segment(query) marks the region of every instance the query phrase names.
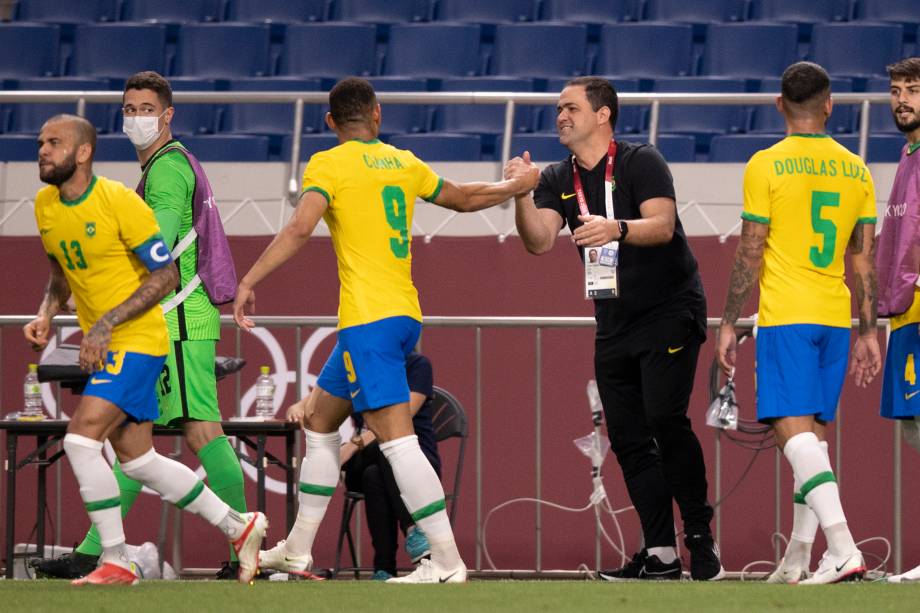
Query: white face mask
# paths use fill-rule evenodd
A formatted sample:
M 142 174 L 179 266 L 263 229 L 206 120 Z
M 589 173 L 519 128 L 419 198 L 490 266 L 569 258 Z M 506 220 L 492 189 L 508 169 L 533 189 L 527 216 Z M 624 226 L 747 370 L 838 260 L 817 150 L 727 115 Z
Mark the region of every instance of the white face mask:
M 158 119 L 164 115 L 165 111 L 159 117 L 147 116 L 125 116 L 123 122 L 123 131 L 128 137 L 137 150 L 143 150 L 147 148 L 155 142 L 161 134 L 163 130 L 158 130 Z

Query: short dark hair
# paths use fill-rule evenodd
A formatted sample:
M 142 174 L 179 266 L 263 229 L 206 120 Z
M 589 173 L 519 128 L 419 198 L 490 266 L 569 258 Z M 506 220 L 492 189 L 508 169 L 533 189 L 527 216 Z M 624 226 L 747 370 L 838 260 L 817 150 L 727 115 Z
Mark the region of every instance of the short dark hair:
M 83 144 L 89 144 L 91 148 L 91 159 L 93 159 L 95 154 L 97 141 L 97 131 L 94 125 L 85 118 L 71 114 L 58 114 L 46 120 L 45 124 L 62 122 L 70 124 L 75 136 L 75 143 L 78 147 Z
M 565 87 L 574 86 L 584 87 L 587 99 L 591 105 L 593 111 L 597 111 L 605 105 L 610 109 L 610 115 L 609 122 L 612 130 L 614 130 L 618 116 L 618 98 L 617 93 L 612 83 L 605 79 L 598 77 L 586 76 L 572 79 L 567 82 Z
M 377 103 L 376 94 L 371 84 L 365 79 L 354 77 L 350 77 L 338 82 L 332 89 L 329 95 L 330 113 L 334 122 L 338 126 L 343 126 L 349 123 L 367 123 L 371 121 L 373 111 Z
M 914 81 L 920 81 L 920 57 L 909 57 L 889 65 L 886 68 L 891 81 L 900 80 L 909 82 Z
M 166 108 L 173 106 L 172 91 L 171 87 L 167 79 L 155 71 L 142 71 L 131 76 L 127 81 L 125 85 L 124 92 L 134 89 L 139 90 L 151 90 L 156 93 L 161 104 Z
M 782 97 L 787 101 L 799 105 L 818 100 L 823 101 L 830 93 L 830 80 L 826 71 L 818 64 L 803 61 L 791 65 L 783 72 L 781 86 Z

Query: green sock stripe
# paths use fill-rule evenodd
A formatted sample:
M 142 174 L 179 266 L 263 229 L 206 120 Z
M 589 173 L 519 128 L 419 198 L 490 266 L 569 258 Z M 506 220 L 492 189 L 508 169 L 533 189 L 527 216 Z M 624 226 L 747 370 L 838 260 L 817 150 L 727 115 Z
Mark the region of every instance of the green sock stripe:
M 335 493 L 335 486 L 325 486 L 301 482 L 299 484 L 299 490 L 306 494 L 330 497 Z
M 805 499 L 805 495 L 800 492 L 795 492 L 793 498 L 794 504 L 806 505 L 807 503 Z
M 434 514 L 440 511 L 444 511 L 446 507 L 445 499 L 442 498 L 419 509 L 411 514 L 412 519 L 417 522 Z
M 183 509 L 190 504 L 201 494 L 205 487 L 203 482 L 199 480 L 191 490 L 181 499 L 176 504 L 177 508 Z
M 815 475 L 803 484 L 801 490 L 801 495 L 803 499 L 813 490 L 820 485 L 827 483 L 836 483 L 835 475 L 830 471 L 825 471 Z
M 121 506 L 121 502 L 120 497 L 113 497 L 113 498 L 96 501 L 88 502 L 85 503 L 85 507 L 88 512 L 100 511 Z

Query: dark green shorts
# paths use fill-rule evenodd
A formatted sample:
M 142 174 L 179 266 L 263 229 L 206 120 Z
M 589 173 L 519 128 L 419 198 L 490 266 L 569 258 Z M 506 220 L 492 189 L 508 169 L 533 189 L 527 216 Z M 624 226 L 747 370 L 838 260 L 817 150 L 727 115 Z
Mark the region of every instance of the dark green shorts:
M 212 340 L 171 341 L 168 356 L 159 377 L 157 391 L 160 415 L 155 424 L 177 426 L 183 421 L 191 420 L 202 421 L 221 421 L 217 400 L 215 369 L 216 341 Z

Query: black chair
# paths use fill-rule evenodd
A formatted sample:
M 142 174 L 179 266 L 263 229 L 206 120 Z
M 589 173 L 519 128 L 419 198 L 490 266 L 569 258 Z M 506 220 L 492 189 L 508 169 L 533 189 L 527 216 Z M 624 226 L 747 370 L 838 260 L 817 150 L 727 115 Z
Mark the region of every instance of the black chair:
M 448 504 L 448 517 L 453 526 L 460 488 L 465 449 L 468 436 L 468 424 L 465 411 L 457 398 L 442 388 L 434 385 L 434 395 L 431 406 L 432 418 L 436 441 L 440 442 L 453 437 L 459 438 L 459 448 L 451 491 L 445 493 L 445 500 Z M 335 565 L 332 574 L 334 579 L 341 570 L 352 570 L 357 580 L 362 569 L 359 565 L 352 532 L 351 520 L 358 503 L 364 500 L 363 492 L 346 491 L 343 508 L 342 521 L 338 538 Z M 343 545 L 346 539 L 352 562 L 352 567 L 341 567 L 341 557 Z

